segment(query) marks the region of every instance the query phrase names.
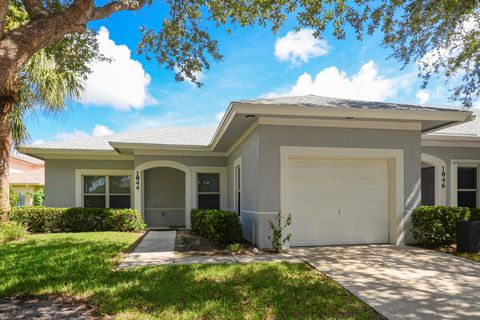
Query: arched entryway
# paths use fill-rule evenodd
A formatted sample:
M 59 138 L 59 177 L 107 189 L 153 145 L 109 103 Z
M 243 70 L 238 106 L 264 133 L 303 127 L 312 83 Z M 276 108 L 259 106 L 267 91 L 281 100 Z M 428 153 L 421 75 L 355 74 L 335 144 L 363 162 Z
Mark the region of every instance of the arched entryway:
M 421 158 L 422 163 L 421 172 L 421 183 L 422 205 L 446 205 L 446 166 L 445 161 L 437 157 L 427 154 L 422 153 Z
M 135 168 L 135 208 L 141 212 L 146 223 L 149 228 L 168 227 L 183 227 L 190 228 L 191 194 L 191 171 L 189 167 L 177 162 L 162 160 L 157 160 L 144 163 Z

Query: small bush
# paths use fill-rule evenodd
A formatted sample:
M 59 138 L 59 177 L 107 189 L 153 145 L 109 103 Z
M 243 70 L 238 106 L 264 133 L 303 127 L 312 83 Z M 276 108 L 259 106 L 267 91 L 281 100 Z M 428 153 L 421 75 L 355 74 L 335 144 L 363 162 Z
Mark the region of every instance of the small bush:
M 243 237 L 242 226 L 236 213 L 232 212 L 213 209 L 194 209 L 191 213 L 192 231 L 209 239 L 216 242 L 229 244 L 242 241 Z
M 229 245 L 228 244 L 227 250 L 232 254 L 236 254 L 240 253 L 243 249 L 243 245 L 239 243 L 233 243 Z
M 272 243 L 272 250 L 277 253 L 279 253 L 286 242 L 290 241 L 291 233 L 284 235 L 283 234 L 284 229 L 291 225 L 291 214 L 288 214 L 287 218 L 283 220 L 281 212 L 278 212 L 275 219 L 275 223 L 269 220 L 269 225 L 272 232 L 272 235 L 268 237 Z
M 0 242 L 5 242 L 14 241 L 25 237 L 26 233 L 26 230 L 24 226 L 19 223 L 13 221 L 10 221 L 6 222 L 0 223 Z
M 29 192 L 28 195 L 32 197 L 33 205 L 34 206 L 44 206 L 45 200 L 45 192 L 43 187 L 41 187 L 36 190 L 37 191 L 32 192 Z
M 90 208 L 62 208 L 40 207 L 23 207 L 11 210 L 10 215 L 10 219 L 26 226 L 30 232 L 39 233 L 70 232 L 109 231 L 124 231 L 131 232 L 144 230 L 146 226 L 143 222 L 140 214 L 137 210 L 131 209 Z
M 467 220 L 471 218 L 470 208 L 443 206 L 422 206 L 415 209 L 412 214 L 413 232 L 414 237 L 424 245 L 430 247 L 444 246 L 453 244 L 456 240 L 456 221 L 461 220 Z
M 17 205 L 19 201 L 19 195 L 10 185 L 9 190 L 9 196 L 10 206 L 11 208 L 15 208 Z

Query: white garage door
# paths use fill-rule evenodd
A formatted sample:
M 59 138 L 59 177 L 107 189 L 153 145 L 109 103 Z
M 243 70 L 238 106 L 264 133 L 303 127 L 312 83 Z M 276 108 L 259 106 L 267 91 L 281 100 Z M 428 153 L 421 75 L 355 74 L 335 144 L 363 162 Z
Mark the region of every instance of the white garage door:
M 286 199 L 284 213 L 292 213 L 291 232 L 292 236 L 290 244 L 294 246 L 349 244 L 388 243 L 388 172 L 386 160 L 328 160 L 312 158 L 290 158 L 287 171 Z

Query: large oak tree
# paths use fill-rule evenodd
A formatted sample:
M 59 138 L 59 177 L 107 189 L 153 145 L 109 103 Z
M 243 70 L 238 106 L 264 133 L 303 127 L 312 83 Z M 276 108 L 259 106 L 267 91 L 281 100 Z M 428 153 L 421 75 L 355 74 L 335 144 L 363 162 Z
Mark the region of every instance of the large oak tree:
M 210 62 L 221 60 L 217 42 L 209 33 L 210 27 L 225 27 L 258 25 L 270 27 L 274 32 L 278 31 L 288 17 L 296 18 L 297 28 L 313 28 L 318 38 L 328 28 L 337 39 L 344 39 L 349 30 L 360 40 L 365 36 L 380 32 L 383 36 L 383 45 L 392 50 L 392 56 L 403 64 L 418 63 L 419 75 L 426 85 L 432 76 L 440 75 L 446 79 L 455 79 L 451 96 L 452 100 L 458 100 L 468 107 L 480 96 L 480 36 L 479 1 L 472 0 L 165 0 L 168 8 L 160 27 L 155 30 L 148 26 L 142 27 L 142 39 L 138 46 L 138 52 L 156 60 L 160 65 L 176 72 L 176 80 L 188 79 L 198 83 L 195 73 L 209 67 Z M 120 11 L 135 11 L 149 5 L 151 0 L 115 0 L 100 4 L 92 0 L 0 0 L 0 151 L 0 210 L 6 210 L 5 201 L 8 197 L 8 177 L 5 171 L 8 152 L 4 151 L 11 148 L 11 129 L 8 116 L 14 112 L 14 101 L 18 101 L 19 75 L 33 56 L 41 50 L 54 46 L 67 36 L 87 32 L 87 22 L 103 19 Z M 12 7 L 21 6 L 27 14 L 27 19 L 14 28 L 4 28 Z

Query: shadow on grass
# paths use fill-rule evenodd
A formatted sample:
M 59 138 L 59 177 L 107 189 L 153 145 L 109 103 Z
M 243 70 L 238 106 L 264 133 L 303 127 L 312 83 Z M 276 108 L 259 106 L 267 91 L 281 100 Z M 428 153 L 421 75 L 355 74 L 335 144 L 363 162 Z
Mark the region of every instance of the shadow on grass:
M 202 318 L 242 319 L 249 318 L 273 318 L 277 319 L 300 318 L 367 319 L 381 318 L 361 302 L 327 278 L 313 271 L 304 264 L 273 263 L 213 265 L 174 265 L 126 269 L 113 272 L 114 262 L 111 258 L 117 255 L 119 251 L 125 250 L 136 239 L 129 234 L 101 233 L 91 234 L 48 235 L 30 238 L 22 242 L 0 246 L 0 279 L 0 296 L 48 294 L 79 295 L 91 298 L 93 303 L 99 306 L 101 312 L 126 318 L 146 318 L 179 319 Z

